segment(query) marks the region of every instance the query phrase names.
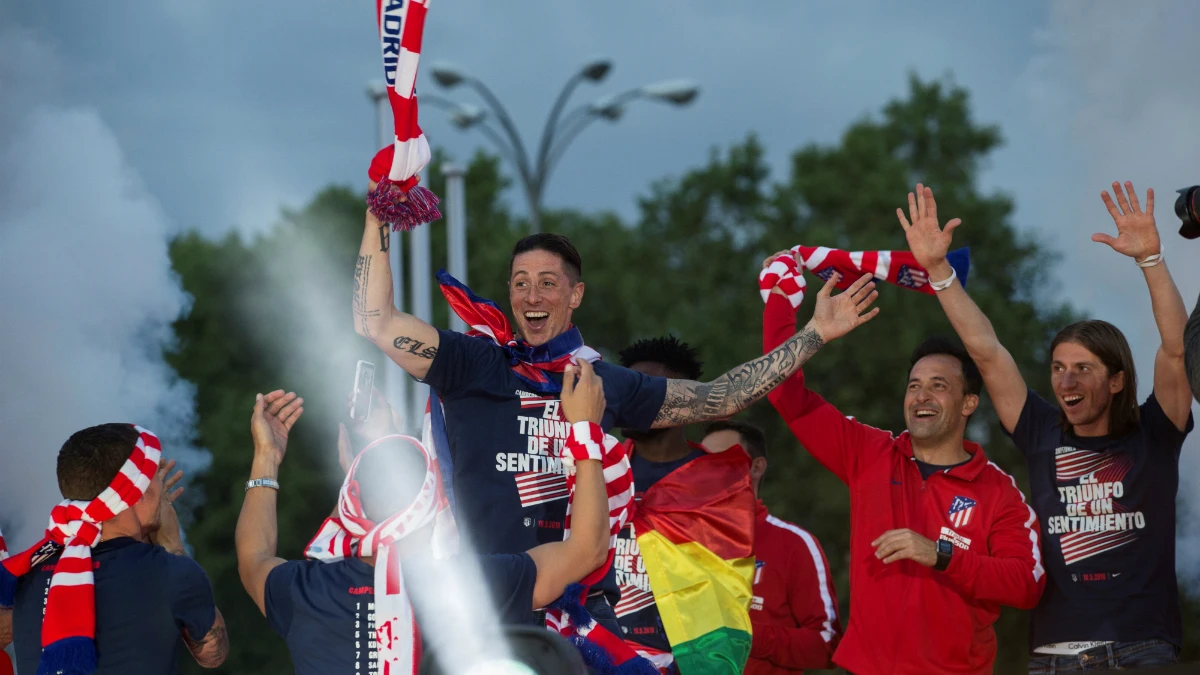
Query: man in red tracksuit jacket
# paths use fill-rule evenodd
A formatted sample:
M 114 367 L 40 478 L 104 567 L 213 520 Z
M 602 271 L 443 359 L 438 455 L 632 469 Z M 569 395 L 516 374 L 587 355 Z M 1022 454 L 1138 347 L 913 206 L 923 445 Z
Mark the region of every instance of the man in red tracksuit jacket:
M 983 379 L 963 349 L 944 339 L 928 339 L 914 353 L 904 401 L 907 431 L 898 436 L 848 418 L 806 386 L 801 371 L 770 393 L 770 400 L 804 448 L 849 486 L 851 507 L 850 617 L 845 634 L 834 654 L 834 663 L 857 675 L 892 674 L 991 674 L 997 648 L 993 627 L 1002 606 L 1034 608 L 1045 585 L 1036 518 L 1010 476 L 988 461 L 980 445 L 963 440 L 967 421 L 978 405 Z M 792 335 L 796 315 L 786 297 L 777 290 L 769 295 L 764 317 L 764 348 L 771 349 Z
M 760 500 L 757 509 L 754 550 L 756 566 L 750 615 L 753 629 L 752 649 L 742 675 L 790 675 L 803 673 L 804 669 L 825 669 L 833 667 L 831 659 L 841 631 L 837 610 L 837 599 L 829 566 L 819 542 L 812 534 L 793 524 L 770 515 Z M 765 435 L 760 428 L 738 421 L 720 421 L 708 425 L 701 445 L 710 452 L 721 452 L 738 444 L 752 456 L 750 475 L 755 495 L 767 468 Z

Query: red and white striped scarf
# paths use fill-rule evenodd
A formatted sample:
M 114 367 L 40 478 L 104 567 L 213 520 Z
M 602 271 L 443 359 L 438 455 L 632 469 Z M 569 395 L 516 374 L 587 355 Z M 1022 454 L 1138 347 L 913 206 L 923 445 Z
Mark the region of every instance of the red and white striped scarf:
M 148 430 L 135 426 L 138 437 L 131 454 L 107 488 L 91 501 L 64 500 L 53 508 L 46 534 L 35 546 L 0 561 L 0 606 L 12 606 L 16 580 L 61 549 L 62 553 L 55 567 L 46 599 L 42 631 L 43 651 L 37 673 L 58 673 L 67 675 L 91 673 L 96 669 L 95 630 L 95 594 L 91 549 L 100 542 L 103 523 L 130 508 L 142 498 L 155 476 L 161 455 L 161 445 L 158 438 Z
M 456 552 L 458 536 L 448 504 L 441 488 L 441 480 L 436 458 L 416 439 L 408 436 L 392 435 L 377 440 L 361 451 L 352 464 L 339 493 L 337 516 L 327 519 L 306 549 L 307 558 L 324 562 L 334 562 L 355 556 L 375 558 L 374 600 L 375 604 L 377 652 L 377 670 L 380 675 L 415 675 L 420 664 L 420 640 L 412 604 L 404 585 L 396 544 L 409 535 L 429 525 L 433 526 L 432 553 L 434 558 L 444 558 Z M 406 508 L 377 523 L 367 516 L 362 505 L 357 470 L 361 458 L 378 445 L 400 439 L 421 452 L 426 464 L 425 479 L 414 501 Z
M 610 545 L 606 562 L 577 583 L 567 588 L 562 597 L 546 610 L 546 627 L 567 638 L 579 649 L 588 665 L 595 673 L 656 674 L 657 670 L 635 652 L 620 638 L 598 624 L 584 608 L 590 587 L 604 578 L 612 564 L 618 534 L 632 517 L 634 488 L 632 467 L 624 446 L 612 436 L 605 434 L 599 425 L 591 422 L 579 422 L 572 425 L 562 449 L 563 464 L 566 471 L 569 499 L 564 526 L 564 538 L 570 536 L 572 507 L 576 485 L 575 461 L 592 460 L 601 461 L 608 496 L 610 531 Z
M 439 200 L 432 192 L 418 186 L 418 174 L 431 160 L 430 146 L 418 123 L 418 104 L 415 88 L 428 0 L 375 0 L 378 29 L 382 52 L 387 94 L 392 112 L 394 131 L 394 142 L 377 153 L 370 166 L 369 177 L 379 185 L 367 200 L 371 210 L 382 222 L 390 223 L 394 229 L 407 230 L 442 217 L 437 207 Z
M 826 281 L 835 271 L 841 275 L 836 287 L 843 289 L 848 288 L 862 275 L 868 273 L 895 285 L 931 295 L 936 293 L 929 284 L 928 272 L 919 264 L 911 253 L 906 251 L 859 251 L 851 252 L 824 247 L 798 246 L 791 248 L 793 255 L 780 255 L 760 272 L 760 291 L 765 302 L 773 289 L 777 287 L 786 295 L 793 308 L 798 308 L 803 299 L 806 283 L 795 258 L 801 258 L 804 268 Z M 964 248 L 947 253 L 947 259 L 955 270 L 961 283 L 965 286 L 969 269 L 969 250 Z

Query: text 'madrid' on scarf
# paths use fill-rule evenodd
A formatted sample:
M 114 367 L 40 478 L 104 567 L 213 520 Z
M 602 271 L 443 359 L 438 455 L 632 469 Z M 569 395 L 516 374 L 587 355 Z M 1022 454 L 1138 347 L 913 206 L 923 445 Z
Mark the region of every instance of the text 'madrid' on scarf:
M 646 569 L 654 599 L 671 648 L 671 655 L 682 675 L 736 675 L 742 672 L 750 653 L 752 629 L 749 614 L 755 565 L 754 544 L 756 501 L 749 477 L 750 457 L 740 444 L 720 453 L 702 455 L 669 473 L 644 492 L 633 519 L 633 529 Z
M 830 248 L 798 245 L 791 249 L 793 255 L 780 255 L 760 272 L 760 291 L 765 302 L 772 290 L 777 287 L 787 296 L 793 308 L 798 308 L 803 299 L 806 283 L 796 258 L 802 261 L 804 269 L 827 281 L 835 271 L 841 275 L 837 285 L 838 289 L 846 289 L 864 274 L 870 273 L 877 279 L 905 288 L 932 295 L 936 291 L 931 287 L 927 270 L 918 264 L 912 253 L 905 251 L 859 251 L 851 252 Z M 969 248 L 962 248 L 948 253 L 946 257 L 961 283 L 966 286 L 970 264 Z
M 397 230 L 410 230 L 420 225 L 440 218 L 439 199 L 430 191 L 418 185 L 418 173 L 432 160 L 430 146 L 418 123 L 418 99 L 415 88 L 428 0 L 374 0 L 383 62 L 386 90 L 392 114 L 394 135 L 393 142 L 378 152 L 370 165 L 369 176 L 378 186 L 368 197 L 368 205 L 374 215 Z
M 431 555 L 438 560 L 457 552 L 458 537 L 454 522 L 442 490 L 437 461 L 416 438 L 400 435 L 392 435 L 378 439 L 362 450 L 354 460 L 339 492 L 337 515 L 327 519 L 306 549 L 306 558 L 329 563 L 353 557 L 374 557 L 374 595 L 376 622 L 377 670 L 381 675 L 416 675 L 421 657 L 418 629 L 412 604 L 404 586 L 397 544 L 407 536 L 428 526 L 432 526 Z M 357 472 L 362 457 L 382 445 L 397 441 L 408 445 L 425 459 L 425 477 L 413 503 L 377 523 L 364 512 Z M 377 451 L 397 451 L 389 446 Z
M 140 501 L 156 475 L 161 455 L 161 445 L 157 436 L 143 428 L 131 424 L 139 435 L 129 457 L 105 490 L 90 501 L 64 500 L 54 507 L 44 537 L 31 548 L 5 558 L 0 564 L 0 607 L 12 607 L 18 579 L 61 550 L 61 555 L 55 566 L 46 599 L 42 629 L 42 649 L 37 675 L 83 675 L 91 673 L 98 667 L 95 640 L 95 597 L 92 550 L 101 540 L 103 524 Z

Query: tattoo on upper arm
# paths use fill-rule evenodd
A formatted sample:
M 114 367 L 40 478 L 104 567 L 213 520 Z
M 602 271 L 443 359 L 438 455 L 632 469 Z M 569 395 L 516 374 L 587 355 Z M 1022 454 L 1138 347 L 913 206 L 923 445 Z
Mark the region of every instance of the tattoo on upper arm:
M 380 252 L 389 252 L 390 248 L 390 236 L 391 228 L 387 223 L 383 223 L 379 228 L 380 244 Z
M 823 346 L 823 339 L 812 328 L 806 328 L 770 353 L 737 367 L 713 381 L 706 383 L 684 380 L 669 380 L 665 400 L 653 425 L 656 429 L 725 418 L 740 412 L 793 374 L 803 363 Z
M 369 278 L 369 273 L 372 260 L 370 256 L 357 256 L 354 278 L 353 310 L 360 322 L 361 334 L 366 337 L 371 337 L 370 324 L 370 319 L 380 316 L 380 310 L 367 310 L 367 293 Z
M 437 355 L 437 348 L 433 346 L 426 346 L 426 343 L 407 336 L 398 336 L 393 342 L 393 347 L 398 350 L 406 351 L 419 357 L 432 360 Z
M 206 668 L 214 668 L 222 664 L 228 654 L 229 646 L 227 631 L 223 617 L 218 613 L 217 620 L 207 634 L 199 641 L 192 640 L 185 630 L 184 635 L 185 644 L 199 665 Z

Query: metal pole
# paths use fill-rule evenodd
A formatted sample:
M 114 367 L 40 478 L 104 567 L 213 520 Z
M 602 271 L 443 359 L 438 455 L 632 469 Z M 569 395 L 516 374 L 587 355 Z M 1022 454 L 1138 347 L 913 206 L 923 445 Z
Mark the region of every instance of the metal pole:
M 447 203 L 447 236 L 448 266 L 450 274 L 465 284 L 469 283 L 468 278 L 466 232 L 466 220 L 464 186 L 465 169 L 455 164 L 447 164 L 442 167 L 446 177 Z M 466 323 L 451 311 L 450 327 L 453 331 L 466 332 Z
M 409 234 L 411 286 L 412 290 L 411 305 L 411 315 L 432 325 L 431 286 L 430 280 L 432 276 L 431 266 L 430 237 L 431 225 L 425 224 L 412 229 Z M 412 412 L 409 423 L 410 428 L 416 433 L 422 428 L 426 403 L 429 395 L 429 385 L 412 381 Z
M 384 356 L 386 377 L 385 395 L 394 411 L 399 411 L 409 434 L 419 428 L 419 421 L 423 419 L 423 409 L 419 417 L 411 417 L 408 392 L 410 381 L 408 374 L 390 358 Z M 395 305 L 397 310 L 403 312 L 405 304 L 403 257 L 402 259 L 404 237 L 394 233 L 389 253 Z M 372 96 L 375 106 L 378 135 L 378 148 L 384 147 L 394 142 L 395 137 L 392 122 L 390 106 L 385 90 L 372 90 Z

